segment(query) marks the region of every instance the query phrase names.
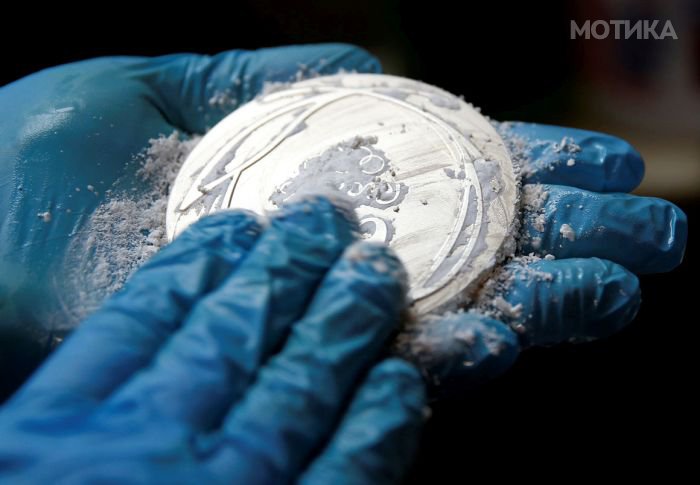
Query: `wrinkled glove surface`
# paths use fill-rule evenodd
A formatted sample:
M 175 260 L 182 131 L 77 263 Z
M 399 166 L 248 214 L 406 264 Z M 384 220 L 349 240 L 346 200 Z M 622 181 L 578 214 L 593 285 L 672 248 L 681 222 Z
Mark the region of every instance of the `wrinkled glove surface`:
M 398 358 L 380 359 L 405 307 L 406 276 L 401 264 L 386 246 L 353 241 L 359 229 L 351 211 L 339 209 L 322 197 L 286 206 L 268 220 L 240 211 L 226 211 L 200 220 L 145 264 L 103 307 L 79 326 L 0 411 L 0 481 L 10 483 L 321 483 L 395 483 L 400 479 L 415 450 L 423 417 L 425 394 L 423 381 L 417 369 Z

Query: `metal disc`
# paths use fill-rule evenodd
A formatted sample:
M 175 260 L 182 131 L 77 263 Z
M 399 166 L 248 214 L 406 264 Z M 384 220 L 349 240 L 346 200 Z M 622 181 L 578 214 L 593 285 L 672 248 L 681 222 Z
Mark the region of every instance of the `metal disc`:
M 262 96 L 236 110 L 207 133 L 186 160 L 175 181 L 168 204 L 167 231 L 170 239 L 201 217 L 221 209 L 245 208 L 263 215 L 298 193 L 338 191 L 353 201 L 365 238 L 389 243 L 405 264 L 410 280 L 410 297 L 420 315 L 466 300 L 485 274 L 496 264 L 499 253 L 512 232 L 518 193 L 516 171 L 503 142 L 489 122 L 467 103 L 441 89 L 409 79 L 383 75 L 343 74 L 298 82 Z

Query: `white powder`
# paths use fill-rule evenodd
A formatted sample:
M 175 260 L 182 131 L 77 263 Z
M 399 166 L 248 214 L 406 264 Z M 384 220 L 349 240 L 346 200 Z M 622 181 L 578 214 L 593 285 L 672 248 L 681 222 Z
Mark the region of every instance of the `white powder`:
M 491 124 L 499 133 L 505 144 L 515 165 L 520 166 L 520 174 L 525 180 L 534 173 L 533 161 L 531 155 L 533 146 L 530 140 L 524 137 L 515 134 L 512 130 L 513 123 L 509 122 L 499 122 L 491 120 Z
M 539 172 L 546 170 L 553 171 L 559 166 L 573 167 L 576 163 L 574 156 L 583 149 L 571 137 L 565 136 L 557 142 L 535 139 L 529 139 L 514 133 L 512 127 L 521 123 L 491 121 L 492 124 L 504 140 L 513 160 L 521 167 L 521 173 L 525 180 Z M 535 150 L 542 155 L 536 158 L 531 156 Z
M 286 82 L 284 81 L 265 81 L 258 96 L 263 96 L 286 89 L 293 84 L 307 79 L 311 79 L 325 75 L 318 70 L 302 63 L 298 63 L 298 68 L 294 75 Z M 350 74 L 357 73 L 357 70 L 340 68 L 334 74 Z M 319 67 L 323 68 L 328 62 L 322 59 L 318 63 Z
M 137 188 L 115 184 L 116 188 L 106 191 L 107 200 L 95 210 L 82 232 L 75 235 L 69 247 L 65 267 L 70 269 L 66 282 L 77 294 L 78 306 L 74 300 L 64 306 L 72 317 L 71 327 L 97 308 L 106 297 L 120 289 L 131 274 L 167 243 L 165 220 L 169 188 L 186 157 L 201 137 L 182 140 L 178 132 L 171 135 L 149 140 L 150 146 L 133 161 L 141 165 L 137 172 L 138 183 L 146 182 L 148 189 L 145 193 L 139 192 Z M 94 191 L 94 186 L 89 185 L 87 190 Z
M 493 303 L 494 307 L 498 309 L 503 315 L 509 318 L 518 318 L 521 316 L 523 307 L 522 302 L 516 305 L 512 305 L 499 295 L 493 299 Z
M 47 223 L 51 221 L 52 220 L 52 216 L 50 212 L 49 211 L 45 211 L 37 214 L 37 217 L 41 218 L 43 221 L 43 222 Z
M 563 152 L 568 153 L 576 153 L 581 151 L 581 147 L 574 142 L 573 138 L 564 136 L 559 143 L 554 145 L 555 152 L 559 153 Z
M 565 223 L 561 225 L 560 229 L 560 233 L 562 236 L 570 241 L 574 241 L 576 237 L 576 234 L 574 230 L 570 225 Z
M 231 89 L 227 89 L 223 91 L 215 91 L 213 95 L 208 99 L 207 103 L 210 107 L 218 109 L 225 111 L 230 111 L 236 107 L 238 103 L 238 99 L 234 93 Z
M 283 182 L 268 198 L 273 205 L 278 206 L 306 194 L 341 194 L 351 202 L 356 210 L 364 207 L 391 208 L 395 212 L 399 212 L 399 205 L 406 196 L 409 188 L 404 183 L 396 181 L 396 172 L 386 154 L 374 146 L 378 141 L 377 136 L 354 136 L 329 147 L 320 154 L 301 163 L 295 176 Z M 360 230 L 366 239 L 389 244 L 394 234 L 393 219 L 385 213 L 382 217 L 363 218 L 359 220 Z M 378 230 L 376 219 L 383 221 L 382 230 Z M 357 181 L 351 184 L 347 180 Z
M 541 233 L 545 231 L 546 218 L 544 212 L 544 206 L 548 197 L 548 193 L 542 184 L 528 184 L 522 187 L 521 204 L 521 217 L 536 231 Z M 539 236 L 534 236 L 529 240 L 530 246 L 536 249 L 540 248 L 542 240 Z M 523 234 L 520 241 L 521 245 L 527 242 L 526 238 L 528 234 Z

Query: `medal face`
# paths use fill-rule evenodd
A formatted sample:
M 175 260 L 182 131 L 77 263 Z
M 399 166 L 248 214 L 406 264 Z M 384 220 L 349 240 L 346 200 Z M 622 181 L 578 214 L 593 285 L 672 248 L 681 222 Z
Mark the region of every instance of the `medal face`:
M 389 244 L 405 264 L 410 280 L 410 297 L 419 315 L 429 313 L 468 299 L 484 275 L 495 265 L 502 247 L 509 240 L 516 213 L 518 191 L 516 172 L 502 140 L 486 119 L 464 101 L 436 87 L 408 79 L 383 75 L 344 74 L 305 80 L 257 98 L 229 115 L 206 134 L 185 162 L 174 183 L 168 204 L 167 231 L 171 240 L 196 219 L 222 209 L 244 208 L 262 214 L 303 193 L 338 193 L 353 202 L 364 238 Z

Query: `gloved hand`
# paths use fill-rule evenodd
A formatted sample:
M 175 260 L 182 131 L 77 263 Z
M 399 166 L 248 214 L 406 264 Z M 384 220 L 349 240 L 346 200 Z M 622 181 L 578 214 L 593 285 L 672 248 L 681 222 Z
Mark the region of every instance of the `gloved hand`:
M 316 198 L 284 207 L 267 221 L 242 211 L 226 211 L 200 220 L 145 264 L 103 307 L 80 326 L 0 412 L 0 481 L 11 483 L 292 483 L 395 483 L 411 460 L 423 418 L 424 386 L 418 371 L 400 359 L 387 359 L 375 365 L 405 306 L 406 276 L 400 263 L 385 246 L 352 241 L 359 228 L 351 211 L 333 206 L 326 198 Z
M 52 68 L 34 74 L 0 89 L 0 220 L 0 366 L 5 369 L 0 390 L 0 399 L 23 381 L 31 370 L 59 340 L 56 328 L 63 326 L 80 298 L 66 281 L 65 257 L 69 241 L 85 229 L 92 213 L 105 199 L 105 191 L 118 180 L 125 186 L 149 192 L 148 183 L 135 175 L 139 164 L 126 164 L 147 146 L 149 139 L 178 130 L 186 134 L 203 132 L 235 108 L 256 96 L 266 82 L 283 82 L 294 80 L 297 74 L 331 74 L 341 69 L 374 72 L 381 70 L 378 61 L 360 48 L 338 44 L 325 44 L 245 51 L 230 51 L 212 57 L 188 54 L 181 54 L 155 58 L 101 58 Z
M 408 330 L 400 339 L 399 352 L 419 365 L 434 384 L 433 394 L 442 395 L 458 392 L 499 375 L 511 366 L 521 349 L 570 341 L 585 341 L 610 335 L 631 322 L 640 306 L 640 288 L 636 275 L 669 271 L 681 262 L 687 240 L 687 218 L 678 207 L 665 200 L 626 194 L 642 182 L 644 167 L 640 154 L 627 143 L 609 135 L 570 128 L 520 123 L 502 124 L 503 135 L 511 144 L 511 151 L 522 165 L 524 179 L 522 232 L 517 256 L 487 285 L 484 297 L 492 300 L 490 305 L 478 305 L 475 311 L 432 317 Z M 532 254 L 545 259 L 523 257 Z

